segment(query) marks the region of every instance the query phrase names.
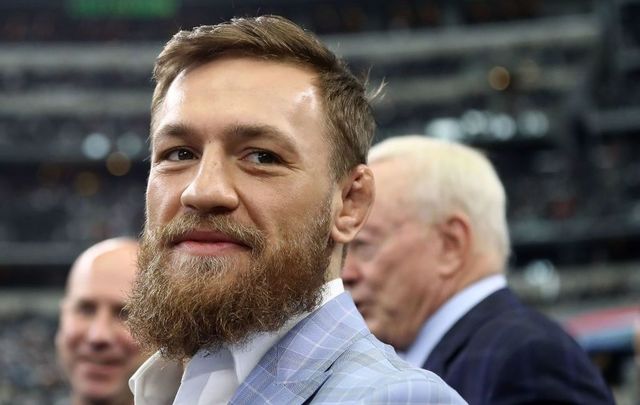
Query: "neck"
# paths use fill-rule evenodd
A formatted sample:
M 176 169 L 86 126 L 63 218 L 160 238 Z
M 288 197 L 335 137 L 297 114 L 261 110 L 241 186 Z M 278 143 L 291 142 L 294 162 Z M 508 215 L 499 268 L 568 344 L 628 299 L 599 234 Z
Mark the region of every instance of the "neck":
M 458 281 L 455 293 L 478 281 L 493 274 L 497 274 L 503 272 L 502 267 L 494 256 L 490 254 L 479 253 L 466 263 L 467 267 L 460 272 L 461 276 Z
M 343 265 L 344 259 L 344 245 L 340 244 L 336 244 L 336 245 L 333 249 L 330 259 L 330 261 L 325 273 L 325 281 L 330 281 L 340 277 L 341 271 Z

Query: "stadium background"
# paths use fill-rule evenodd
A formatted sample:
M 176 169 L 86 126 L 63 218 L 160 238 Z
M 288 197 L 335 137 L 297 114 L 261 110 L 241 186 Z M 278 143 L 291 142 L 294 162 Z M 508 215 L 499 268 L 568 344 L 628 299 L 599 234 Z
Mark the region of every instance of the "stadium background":
M 605 373 L 621 404 L 638 403 L 638 371 L 634 368 L 632 337 L 634 321 L 640 316 L 640 130 L 640 1 L 624 0 L 331 0 L 224 0 L 3 0 L 0 4 L 0 330 L 0 404 L 66 403 L 66 389 L 55 364 L 52 342 L 63 283 L 73 257 L 91 244 L 106 237 L 138 234 L 143 220 L 143 196 L 147 172 L 148 108 L 153 85 L 150 78 L 153 61 L 165 41 L 180 28 L 219 22 L 231 17 L 272 13 L 284 15 L 322 36 L 336 52 L 347 59 L 355 72 L 368 73 L 373 85 L 386 81 L 384 96 L 376 102 L 377 140 L 398 134 L 417 133 L 463 141 L 483 149 L 497 167 L 507 189 L 513 249 L 509 281 L 528 302 L 563 322 L 578 338 Z

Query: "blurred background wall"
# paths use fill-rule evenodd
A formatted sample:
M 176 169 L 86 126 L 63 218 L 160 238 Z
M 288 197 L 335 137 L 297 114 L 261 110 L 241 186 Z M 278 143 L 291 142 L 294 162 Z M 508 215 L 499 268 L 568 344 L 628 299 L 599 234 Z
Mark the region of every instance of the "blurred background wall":
M 457 140 L 482 148 L 497 167 L 507 189 L 513 249 L 509 281 L 527 301 L 565 324 L 601 367 L 622 404 L 633 404 L 638 377 L 632 361 L 632 329 L 640 309 L 640 0 L 303 0 L 2 0 L 0 8 L 0 268 L 0 403 L 64 403 L 66 392 L 53 358 L 52 339 L 56 328 L 58 303 L 71 260 L 87 246 L 106 237 L 138 234 L 142 225 L 148 149 L 149 103 L 153 86 L 150 76 L 154 58 L 171 35 L 181 28 L 220 22 L 231 17 L 269 13 L 284 15 L 318 34 L 358 72 L 368 73 L 373 86 L 386 81 L 385 95 L 374 105 L 379 128 L 376 140 L 399 134 L 415 133 Z

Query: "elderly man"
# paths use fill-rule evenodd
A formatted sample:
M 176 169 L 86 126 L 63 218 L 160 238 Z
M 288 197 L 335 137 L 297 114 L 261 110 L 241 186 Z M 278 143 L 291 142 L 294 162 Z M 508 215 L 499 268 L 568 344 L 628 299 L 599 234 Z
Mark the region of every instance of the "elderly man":
M 320 41 L 288 20 L 274 16 L 240 19 L 177 33 L 158 57 L 154 72 L 157 83 L 152 102 L 151 137 L 151 167 L 147 188 L 146 221 L 140 255 L 140 273 L 129 306 L 129 324 L 136 338 L 158 352 L 140 368 L 130 382 L 137 404 L 209 404 L 394 403 L 449 404 L 463 401 L 434 374 L 409 366 L 371 335 L 348 294 L 344 293 L 339 276 L 344 250 L 366 219 L 373 197 L 373 177 L 364 162 L 375 126 L 363 86 Z
M 412 364 L 424 367 L 438 374 L 471 404 L 611 404 L 613 400 L 601 377 L 582 350 L 559 326 L 522 304 L 507 286 L 504 274 L 509 248 L 505 211 L 505 195 L 502 185 L 488 160 L 469 147 L 419 136 L 389 138 L 371 149 L 369 157 L 376 184 L 376 200 L 368 221 L 351 245 L 342 276 L 346 286 L 371 330 L 379 339 L 392 345 Z
M 59 329 L 56 336 L 56 346 L 59 359 L 71 384 L 71 401 L 73 405 L 85 405 L 94 404 L 117 405 L 133 404 L 133 397 L 127 384 L 130 377 L 146 358 L 123 323 L 126 314 L 123 310 L 125 300 L 131 289 L 136 271 L 136 258 L 138 246 L 136 241 L 122 238 L 104 241 L 95 245 L 81 254 L 72 267 L 68 279 L 65 294 L 61 306 L 61 315 Z

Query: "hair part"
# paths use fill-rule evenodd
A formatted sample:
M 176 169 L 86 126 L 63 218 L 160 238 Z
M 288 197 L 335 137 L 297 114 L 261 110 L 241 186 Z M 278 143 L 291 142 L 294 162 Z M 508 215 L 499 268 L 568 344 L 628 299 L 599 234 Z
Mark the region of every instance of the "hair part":
M 506 217 L 506 196 L 504 188 L 491 162 L 477 150 L 462 144 L 416 135 L 392 137 L 373 146 L 369 154 L 370 163 L 392 160 L 398 160 L 398 171 L 404 178 L 413 194 L 408 196 L 409 200 L 414 202 L 416 211 L 426 221 L 435 223 L 443 220 L 456 209 L 468 215 L 474 230 L 475 242 L 483 248 L 491 249 L 496 252 L 503 266 L 505 265 L 510 251 L 509 235 Z
M 375 129 L 375 122 L 366 92 L 366 80 L 360 80 L 351 73 L 345 63 L 333 53 L 316 37 L 292 22 L 280 16 L 265 15 L 251 18 L 236 18 L 224 23 L 197 27 L 189 31 L 180 31 L 166 44 L 156 61 L 153 74 L 156 85 L 153 95 L 151 109 L 151 134 L 155 131 L 157 113 L 172 82 L 183 71 L 226 56 L 249 57 L 292 64 L 309 69 L 317 74 L 316 85 L 320 92 L 326 117 L 326 129 L 330 142 L 331 167 L 336 179 L 340 179 L 360 163 L 365 163 Z

